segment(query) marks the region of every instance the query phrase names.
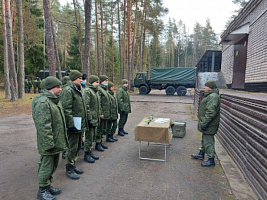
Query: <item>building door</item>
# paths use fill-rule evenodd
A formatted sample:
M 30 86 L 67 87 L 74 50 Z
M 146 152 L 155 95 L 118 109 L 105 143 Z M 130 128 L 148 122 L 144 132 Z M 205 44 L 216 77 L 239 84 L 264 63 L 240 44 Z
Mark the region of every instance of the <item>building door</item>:
M 248 38 L 246 35 L 246 37 L 236 44 L 235 43 L 234 60 L 233 72 L 232 87 L 234 89 L 244 89 L 245 83 L 246 61 L 247 63 L 247 44 Z

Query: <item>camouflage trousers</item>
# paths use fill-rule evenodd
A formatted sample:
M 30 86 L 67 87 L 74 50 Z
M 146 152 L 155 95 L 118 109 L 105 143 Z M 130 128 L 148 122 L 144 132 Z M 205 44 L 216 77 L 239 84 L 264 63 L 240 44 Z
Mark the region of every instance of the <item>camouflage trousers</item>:
M 92 150 L 93 146 L 93 142 L 95 142 L 96 138 L 95 139 L 97 132 L 97 127 L 95 126 L 89 127 L 89 130 L 86 131 L 85 134 L 84 150 L 86 152 L 90 152 Z
M 108 120 L 107 127 L 107 135 L 114 135 L 116 130 L 118 126 L 118 123 L 116 118 L 115 120 L 109 121 Z
M 65 164 L 68 165 L 74 165 L 76 161 L 78 158 L 78 153 L 81 147 L 82 137 L 82 132 L 76 133 L 78 132 L 72 133 L 74 132 L 68 132 L 67 135 L 68 137 L 69 147 L 66 152 Z
M 126 123 L 128 118 L 128 114 L 120 114 L 119 124 L 119 128 L 124 128 L 124 127 Z
M 42 155 L 41 154 L 40 159 L 38 163 L 39 164 L 38 175 L 38 181 L 39 187 L 45 187 L 49 185 L 54 181 L 52 176 L 54 172 L 55 172 L 58 165 L 60 154 L 56 154 L 54 155 Z
M 201 142 L 202 146 L 198 149 L 201 149 L 199 150 L 207 154 L 208 158 L 214 158 L 215 156 L 215 144 L 214 135 L 212 135 L 202 134 L 202 138 Z
M 96 142 L 97 143 L 101 143 L 103 138 L 103 135 L 107 134 L 106 133 L 107 128 L 107 124 L 108 120 L 106 119 L 101 119 L 100 122 L 99 126 L 97 127 Z

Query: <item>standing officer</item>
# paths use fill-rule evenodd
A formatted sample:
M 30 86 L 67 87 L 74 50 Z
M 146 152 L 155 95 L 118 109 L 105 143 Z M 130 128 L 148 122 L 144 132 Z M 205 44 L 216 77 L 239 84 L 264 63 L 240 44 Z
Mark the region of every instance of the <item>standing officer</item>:
M 58 188 L 53 188 L 50 184 L 54 181 L 52 176 L 56 169 L 58 165 L 59 157 L 60 153 L 66 148 L 66 126 L 63 108 L 59 99 L 59 95 L 61 91 L 61 83 L 56 77 L 50 76 L 45 79 L 44 84 L 44 92 L 34 98 L 32 102 L 32 114 L 34 122 L 36 127 L 37 133 L 37 141 L 38 151 L 40 155 L 39 167 L 38 174 L 38 178 L 39 190 L 37 194 L 38 199 L 49 200 L 53 200 L 56 198 L 52 195 L 57 195 L 61 193 L 61 190 Z
M 105 75 L 101 75 L 99 78 L 101 83 L 98 88 L 98 92 L 100 99 L 101 114 L 100 119 L 100 123 L 97 129 L 96 142 L 96 150 L 100 151 L 104 151 L 104 149 L 108 149 L 108 147 L 106 145 L 102 144 L 102 139 L 104 134 L 105 136 L 107 128 L 107 122 L 109 118 L 110 120 L 110 100 L 109 95 L 107 90 L 108 84 L 108 77 Z
M 28 93 L 31 93 L 32 83 L 30 78 L 28 78 Z
M 37 78 L 37 83 L 38 93 L 41 93 L 41 80 L 38 76 Z
M 84 174 L 83 170 L 76 168 L 75 163 L 78 158 L 78 153 L 81 147 L 82 133 L 87 130 L 87 125 L 86 110 L 84 102 L 82 98 L 81 84 L 82 80 L 82 73 L 76 70 L 71 70 L 69 77 L 71 81 L 62 91 L 61 95 L 62 107 L 63 105 L 66 120 L 67 130 L 67 134 L 69 143 L 69 147 L 66 152 L 66 174 L 69 178 L 74 179 L 80 179 L 79 174 Z
M 124 127 L 127 121 L 128 115 L 131 111 L 130 99 L 128 89 L 128 81 L 127 79 L 123 79 L 122 81 L 122 85 L 120 87 L 117 91 L 116 98 L 117 96 L 118 106 L 118 112 L 120 113 L 119 126 L 118 135 L 123 136 L 127 134 L 129 134 L 128 133 L 124 131 Z
M 37 83 L 38 85 L 37 78 L 38 77 L 34 78 L 33 82 L 34 92 L 35 94 L 37 90 Z
M 110 96 L 111 106 L 111 116 L 109 120 L 108 119 L 107 128 L 107 134 L 106 141 L 109 142 L 113 142 L 118 140 L 118 139 L 113 137 L 113 135 L 114 135 L 118 125 L 117 126 L 118 112 L 118 108 L 117 101 L 114 95 L 114 85 L 113 83 L 109 81 L 108 84 L 108 91 Z
M 201 166 L 204 167 L 208 167 L 215 166 L 214 158 L 215 156 L 215 145 L 214 136 L 217 132 L 219 126 L 220 116 L 220 102 L 219 91 L 215 82 L 216 81 L 206 81 L 204 89 L 205 89 L 204 96 L 204 97 L 199 107 L 199 111 L 198 116 L 199 120 L 198 125 L 198 129 L 202 134 L 202 142 L 201 140 L 202 145 L 200 148 L 200 152 L 197 154 L 192 154 L 191 157 L 203 160 L 206 152 L 208 159 L 206 162 L 202 162 Z
M 85 132 L 85 133 L 84 152 L 85 150 L 84 160 L 90 163 L 94 163 L 95 161 L 99 159 L 99 157 L 93 154 L 92 151 L 93 146 L 93 142 L 95 142 L 95 137 L 97 133 L 97 127 L 100 123 L 100 114 L 101 110 L 100 105 L 100 98 L 98 94 L 99 79 L 96 75 L 91 75 L 89 78 L 89 82 L 83 92 L 83 98 L 86 105 L 86 108 L 88 120 L 89 130 Z
M 24 82 L 24 87 L 25 93 L 29 93 L 28 90 L 28 77 L 25 77 Z

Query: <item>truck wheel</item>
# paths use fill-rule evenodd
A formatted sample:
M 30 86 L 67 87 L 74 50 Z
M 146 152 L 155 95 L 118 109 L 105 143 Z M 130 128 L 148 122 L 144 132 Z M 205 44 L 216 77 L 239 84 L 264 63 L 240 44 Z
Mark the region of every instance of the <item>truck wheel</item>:
M 148 94 L 148 90 L 149 91 L 147 87 L 145 86 L 141 86 L 139 89 L 139 93 L 140 95 L 144 95 Z
M 166 89 L 166 94 L 169 95 L 174 95 L 175 91 L 175 88 L 172 86 L 168 86 Z
M 180 86 L 177 88 L 177 92 L 178 96 L 185 96 L 187 92 L 187 91 L 186 87 L 182 86 Z

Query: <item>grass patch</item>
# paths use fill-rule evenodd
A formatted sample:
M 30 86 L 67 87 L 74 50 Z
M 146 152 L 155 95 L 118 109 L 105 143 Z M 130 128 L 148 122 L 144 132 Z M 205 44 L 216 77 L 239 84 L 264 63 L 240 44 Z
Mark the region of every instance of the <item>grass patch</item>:
M 5 93 L 1 88 L 0 93 L 0 115 L 9 115 L 26 114 L 30 114 L 32 113 L 31 106 L 32 101 L 34 97 L 38 95 L 38 94 L 29 93 L 31 94 L 26 93 L 24 99 L 20 99 L 14 102 L 11 102 L 11 99 L 5 99 Z

